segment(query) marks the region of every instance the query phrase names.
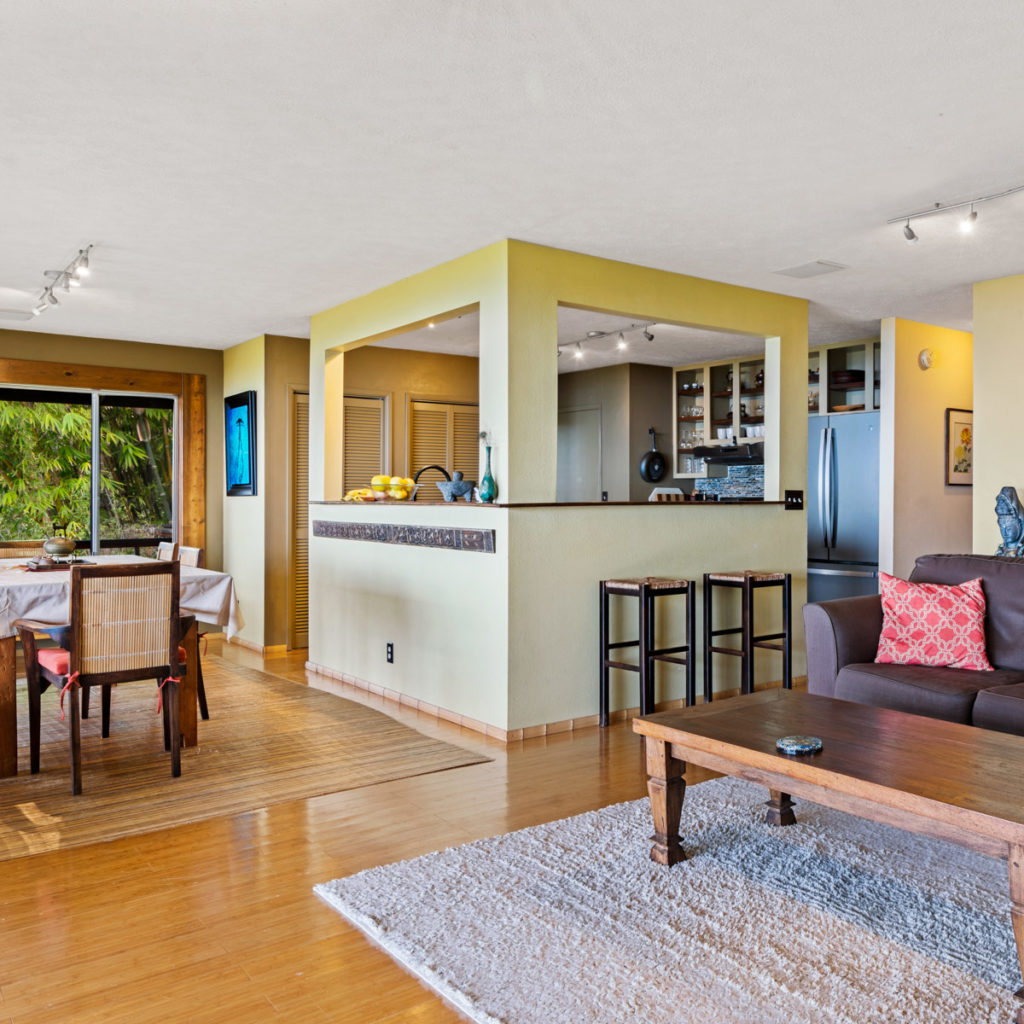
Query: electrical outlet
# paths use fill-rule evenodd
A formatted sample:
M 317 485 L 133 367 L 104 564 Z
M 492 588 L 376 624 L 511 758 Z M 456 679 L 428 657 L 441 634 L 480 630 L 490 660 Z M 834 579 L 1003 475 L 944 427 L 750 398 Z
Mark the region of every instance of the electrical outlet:
M 606 502 L 609 500 L 607 491 L 602 491 L 601 494 L 601 498 L 602 502 Z
M 804 492 L 799 490 L 785 490 L 785 508 L 789 510 L 802 510 L 804 507 Z
M 386 646 L 386 659 L 387 663 L 394 663 L 394 645 L 392 642 L 388 642 Z

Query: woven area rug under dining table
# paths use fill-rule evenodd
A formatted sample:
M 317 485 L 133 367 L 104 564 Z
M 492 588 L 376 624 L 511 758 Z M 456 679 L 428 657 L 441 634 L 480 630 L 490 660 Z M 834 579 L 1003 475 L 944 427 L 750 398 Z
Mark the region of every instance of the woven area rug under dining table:
M 132 683 L 116 687 L 112 694 L 111 736 L 100 737 L 100 694 L 93 693 L 90 718 L 82 722 L 83 795 L 71 797 L 66 723 L 60 721 L 57 692 L 52 688 L 42 696 L 41 773 L 30 775 L 25 682 L 19 683 L 19 775 L 0 780 L 0 861 L 139 834 L 209 818 L 232 815 L 286 802 L 484 762 L 489 758 L 424 735 L 372 708 L 299 683 L 211 658 L 203 664 L 211 718 L 199 723 L 199 746 L 182 749 L 182 776 L 171 779 L 169 755 L 163 749 L 161 716 L 156 713 L 156 684 Z
M 802 801 L 796 805 L 798 824 L 780 828 L 763 824 L 765 790 L 740 780 L 723 778 L 687 787 L 682 830 L 689 859 L 668 869 L 649 860 L 650 812 L 647 800 L 630 802 L 366 871 L 317 886 L 316 893 L 475 1023 L 484 1024 L 979 1024 L 1011 1024 L 1019 1004 L 1012 992 L 1022 984 L 1011 930 L 1006 862 Z

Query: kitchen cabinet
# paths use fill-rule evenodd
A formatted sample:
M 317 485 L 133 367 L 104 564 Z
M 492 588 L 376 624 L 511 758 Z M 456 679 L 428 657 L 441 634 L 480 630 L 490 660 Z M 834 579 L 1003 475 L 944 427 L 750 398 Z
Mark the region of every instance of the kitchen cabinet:
M 876 339 L 822 347 L 810 350 L 808 364 L 808 415 L 822 415 L 852 412 L 869 412 L 880 408 L 880 346 Z
M 674 410 L 677 433 L 674 456 L 674 477 L 686 479 L 699 479 L 707 476 L 706 465 L 693 454 L 696 447 L 731 445 L 744 442 L 759 443 L 764 438 L 765 363 L 762 357 L 748 357 L 674 368 Z

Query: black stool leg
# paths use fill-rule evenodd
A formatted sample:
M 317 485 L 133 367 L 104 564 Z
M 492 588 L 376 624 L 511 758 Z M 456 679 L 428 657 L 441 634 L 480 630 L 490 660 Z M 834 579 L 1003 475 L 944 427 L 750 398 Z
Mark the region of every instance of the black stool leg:
M 609 723 L 609 668 L 607 663 L 609 654 L 609 597 L 605 583 L 602 581 L 600 585 L 599 612 L 599 647 L 600 665 L 599 688 L 599 723 L 601 727 L 607 727 Z
M 709 703 L 712 699 L 712 670 L 711 659 L 712 607 L 711 582 L 707 572 L 703 576 L 703 665 L 704 687 L 704 702 Z
M 751 577 L 747 576 L 743 580 L 742 595 L 742 646 L 741 667 L 741 693 L 746 694 L 752 693 L 754 688 L 754 655 L 753 638 L 754 632 L 753 615 L 753 589 Z
M 686 705 L 691 706 L 696 704 L 695 677 L 695 617 L 696 583 L 692 579 L 688 584 L 685 594 L 686 606 L 686 665 L 685 669 Z
M 786 573 L 783 583 L 783 629 L 784 633 L 783 644 L 783 684 L 786 689 L 792 689 L 791 620 L 792 615 L 791 594 L 791 574 Z
M 639 645 L 640 709 L 641 715 L 651 714 L 654 710 L 653 660 L 650 653 L 654 648 L 654 620 L 653 597 L 647 584 L 641 584 L 639 596 Z

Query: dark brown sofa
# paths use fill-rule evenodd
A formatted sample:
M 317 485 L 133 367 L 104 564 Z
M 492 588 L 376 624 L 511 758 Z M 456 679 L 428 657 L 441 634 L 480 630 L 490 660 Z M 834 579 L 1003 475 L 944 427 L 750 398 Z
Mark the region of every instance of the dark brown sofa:
M 981 576 L 986 600 L 986 637 L 988 657 L 995 670 L 990 672 L 911 665 L 876 664 L 874 660 L 882 624 L 881 598 L 875 595 L 805 605 L 804 612 L 809 692 L 959 722 L 1024 736 L 1024 561 L 993 556 L 937 554 L 918 558 L 910 580 L 955 585 Z

